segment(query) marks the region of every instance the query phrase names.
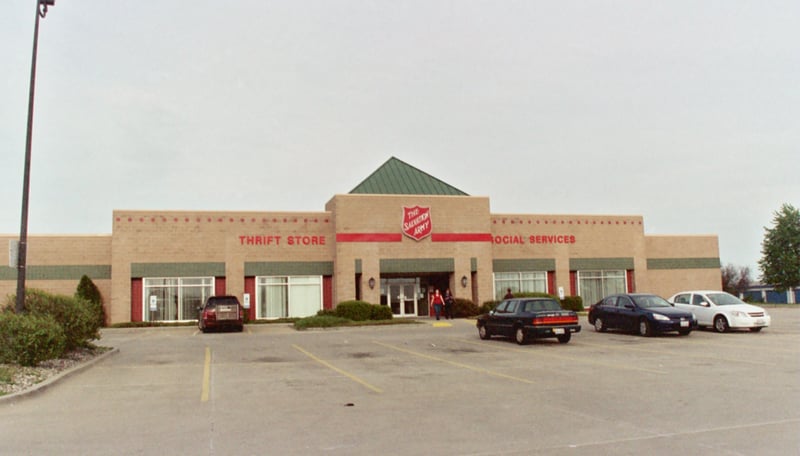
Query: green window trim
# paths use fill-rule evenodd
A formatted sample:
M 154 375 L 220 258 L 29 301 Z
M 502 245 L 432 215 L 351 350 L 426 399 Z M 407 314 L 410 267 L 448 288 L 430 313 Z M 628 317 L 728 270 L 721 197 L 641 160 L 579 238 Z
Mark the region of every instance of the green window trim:
M 325 261 L 317 262 L 245 262 L 245 276 L 281 276 L 308 275 L 329 276 L 333 275 L 334 267 L 333 262 Z
M 497 259 L 493 260 L 493 271 L 496 273 L 526 271 L 551 271 L 555 270 L 555 259 L 549 258 L 551 259 Z
M 26 269 L 26 280 L 80 280 L 84 274 L 93 280 L 104 280 L 111 279 L 111 265 L 28 265 Z M 0 280 L 17 280 L 17 267 L 2 266 L 0 269 Z
M 380 274 L 399 273 L 426 273 L 449 272 L 453 272 L 455 268 L 455 262 L 453 258 L 433 258 L 429 259 L 380 259 Z
M 647 269 L 658 270 L 696 269 L 718 269 L 721 267 L 720 258 L 647 258 Z
M 131 278 L 158 277 L 225 277 L 225 263 L 219 262 L 209 262 L 207 263 L 131 263 Z
M 619 258 L 584 258 L 570 259 L 569 264 L 569 269 L 573 271 L 588 270 L 634 270 L 634 259 L 631 257 L 621 257 Z

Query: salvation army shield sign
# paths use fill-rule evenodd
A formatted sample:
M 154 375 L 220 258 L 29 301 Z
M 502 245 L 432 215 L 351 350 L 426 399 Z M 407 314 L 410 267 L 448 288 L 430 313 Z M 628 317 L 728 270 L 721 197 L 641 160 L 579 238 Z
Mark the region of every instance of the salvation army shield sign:
M 425 207 L 415 206 L 413 207 L 403 207 L 403 217 L 402 230 L 405 235 L 417 241 L 421 240 L 431 234 L 432 230 L 430 207 Z

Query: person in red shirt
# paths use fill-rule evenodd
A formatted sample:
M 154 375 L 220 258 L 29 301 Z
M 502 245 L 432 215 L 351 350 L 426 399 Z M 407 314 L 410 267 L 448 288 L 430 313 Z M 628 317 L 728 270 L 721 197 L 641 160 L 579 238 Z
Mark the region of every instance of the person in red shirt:
M 439 289 L 436 289 L 433 296 L 432 295 L 431 301 L 433 305 L 436 318 L 436 320 L 439 320 L 444 304 L 444 299 L 440 293 Z

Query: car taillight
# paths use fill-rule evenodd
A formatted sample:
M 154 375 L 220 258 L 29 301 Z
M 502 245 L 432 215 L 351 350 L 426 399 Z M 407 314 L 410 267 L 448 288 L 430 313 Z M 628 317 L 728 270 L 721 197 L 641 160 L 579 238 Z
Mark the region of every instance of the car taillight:
M 545 325 L 568 324 L 574 324 L 578 322 L 577 316 L 550 316 L 546 317 L 537 317 L 533 319 L 533 325 Z

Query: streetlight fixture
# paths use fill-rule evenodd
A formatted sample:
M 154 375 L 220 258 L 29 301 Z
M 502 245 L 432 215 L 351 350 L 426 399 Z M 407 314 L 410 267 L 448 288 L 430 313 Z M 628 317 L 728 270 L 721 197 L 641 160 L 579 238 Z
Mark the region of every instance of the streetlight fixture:
M 27 238 L 29 185 L 30 179 L 31 150 L 35 81 L 38 41 L 38 34 L 40 18 L 45 18 L 49 6 L 54 6 L 55 0 L 36 0 L 36 10 L 30 80 L 28 108 L 26 144 L 23 184 L 22 203 L 21 223 L 17 263 L 17 289 L 15 310 L 17 314 L 24 312 L 26 268 Z

